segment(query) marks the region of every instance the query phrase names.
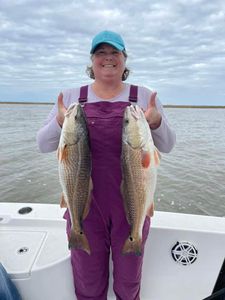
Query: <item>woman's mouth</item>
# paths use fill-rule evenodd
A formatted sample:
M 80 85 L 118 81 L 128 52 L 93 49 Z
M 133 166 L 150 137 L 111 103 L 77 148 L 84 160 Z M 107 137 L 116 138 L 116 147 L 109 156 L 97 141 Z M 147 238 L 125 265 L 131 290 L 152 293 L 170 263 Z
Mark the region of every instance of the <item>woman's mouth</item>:
M 105 68 L 114 68 L 116 66 L 112 64 L 103 64 L 105 65 L 101 65 Z

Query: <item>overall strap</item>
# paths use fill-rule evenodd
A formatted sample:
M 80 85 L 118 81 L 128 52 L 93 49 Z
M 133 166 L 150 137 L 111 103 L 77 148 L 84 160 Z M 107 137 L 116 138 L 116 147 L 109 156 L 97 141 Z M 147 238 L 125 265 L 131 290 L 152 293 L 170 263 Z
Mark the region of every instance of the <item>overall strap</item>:
M 132 102 L 137 103 L 138 97 L 137 99 L 138 90 L 138 86 L 134 85 L 131 85 L 130 88 L 129 101 Z
M 84 86 L 83 85 L 80 89 L 80 95 L 79 100 L 78 98 L 79 103 L 83 103 L 87 102 L 88 98 L 88 85 Z

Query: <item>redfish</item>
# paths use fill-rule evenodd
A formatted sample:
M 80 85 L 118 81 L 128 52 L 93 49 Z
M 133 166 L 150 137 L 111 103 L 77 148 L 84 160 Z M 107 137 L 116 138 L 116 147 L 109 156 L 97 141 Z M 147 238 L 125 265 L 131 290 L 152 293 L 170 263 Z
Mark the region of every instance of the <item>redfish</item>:
M 65 206 L 68 208 L 71 220 L 71 230 L 69 238 L 69 248 L 82 249 L 90 255 L 90 246 L 82 226 L 82 222 L 87 215 L 90 205 L 90 195 L 92 187 L 91 176 L 91 157 L 89 144 L 88 131 L 84 112 L 80 104 L 72 103 L 66 112 L 59 143 L 58 150 L 58 165 L 60 182 L 63 192 L 61 204 L 61 207 Z
M 122 142 L 121 164 L 122 170 L 122 176 L 121 191 L 123 198 L 124 206 L 127 219 L 130 226 L 130 234 L 125 243 L 122 250 L 123 254 L 133 253 L 137 255 L 141 255 L 142 237 L 142 230 L 146 215 L 153 215 L 154 205 L 153 199 L 156 186 L 157 176 L 157 169 L 160 159 L 160 155 L 154 144 L 149 126 L 142 110 L 138 105 L 131 105 L 125 109 L 123 121 Z

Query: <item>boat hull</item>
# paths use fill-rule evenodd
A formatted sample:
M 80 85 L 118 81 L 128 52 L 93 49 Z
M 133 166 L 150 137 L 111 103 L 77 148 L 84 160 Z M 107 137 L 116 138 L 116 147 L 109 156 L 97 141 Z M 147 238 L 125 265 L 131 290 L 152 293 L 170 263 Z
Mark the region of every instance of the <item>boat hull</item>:
M 225 218 L 181 214 L 156 211 L 152 221 L 149 237 L 146 243 L 142 280 L 141 300 L 173 300 L 196 300 L 203 299 L 212 294 L 225 257 Z M 64 212 L 58 205 L 26 203 L 0 203 L 0 260 L 19 290 L 23 300 L 47 300 L 51 299 L 58 300 L 75 300 L 71 265 L 70 260 L 70 253 L 67 247 L 66 224 L 62 217 Z M 115 299 L 112 287 L 111 271 L 108 299 Z M 19 209 L 29 206 L 32 210 L 26 214 L 18 214 Z M 30 210 L 24 208 L 25 212 Z M 112 262 L 110 266 L 112 271 Z

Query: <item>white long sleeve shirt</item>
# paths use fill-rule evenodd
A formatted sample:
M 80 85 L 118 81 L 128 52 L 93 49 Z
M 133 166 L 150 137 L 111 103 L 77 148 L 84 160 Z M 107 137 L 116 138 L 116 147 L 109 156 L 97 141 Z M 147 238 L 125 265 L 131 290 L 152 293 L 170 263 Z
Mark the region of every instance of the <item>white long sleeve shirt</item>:
M 53 108 L 50 112 L 47 118 L 44 123 L 43 127 L 40 128 L 37 134 L 37 141 L 40 151 L 44 153 L 53 151 L 57 150 L 59 142 L 61 132 L 61 128 L 56 119 L 56 117 L 58 112 L 57 101 Z M 175 145 L 176 140 L 176 136 L 174 131 L 170 126 L 166 117 L 162 106 L 158 98 L 156 98 L 156 106 L 162 117 L 162 120 L 160 125 L 157 129 L 151 130 L 153 140 L 156 146 L 160 152 L 165 153 L 169 153 Z M 88 103 L 92 103 L 102 101 L 108 101 L 112 102 L 123 101 L 128 101 L 130 89 L 130 84 L 125 83 L 123 91 L 118 95 L 114 98 L 105 100 L 97 96 L 92 89 L 91 85 L 88 86 Z M 149 102 L 152 91 L 144 87 L 138 86 L 138 100 L 137 104 L 146 111 Z M 78 101 L 80 94 L 80 88 L 74 88 L 63 91 L 63 101 L 66 108 L 72 103 Z

